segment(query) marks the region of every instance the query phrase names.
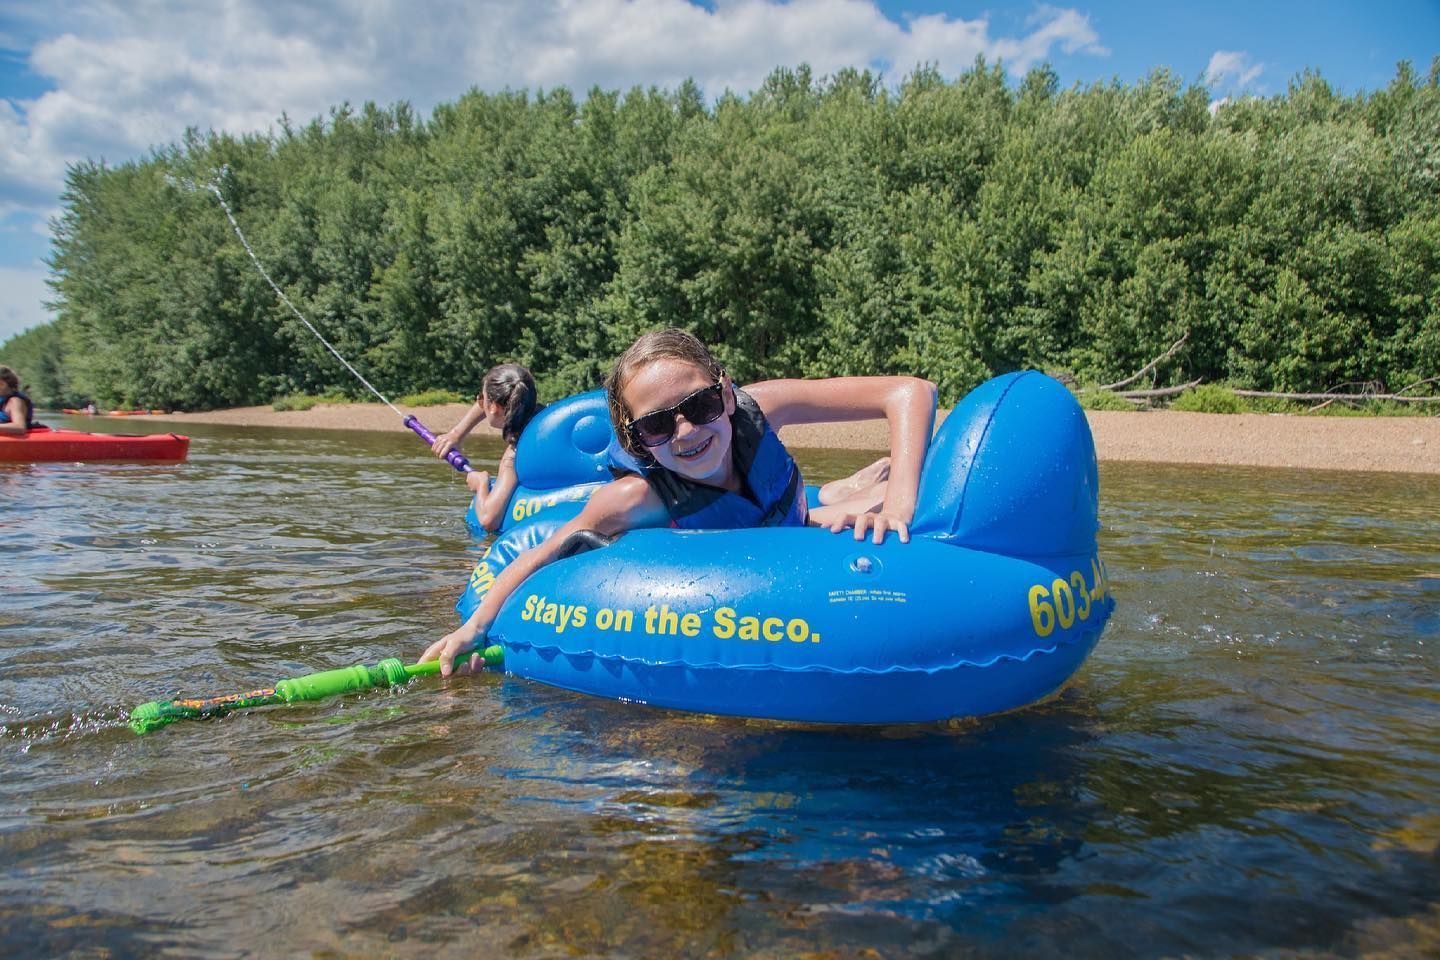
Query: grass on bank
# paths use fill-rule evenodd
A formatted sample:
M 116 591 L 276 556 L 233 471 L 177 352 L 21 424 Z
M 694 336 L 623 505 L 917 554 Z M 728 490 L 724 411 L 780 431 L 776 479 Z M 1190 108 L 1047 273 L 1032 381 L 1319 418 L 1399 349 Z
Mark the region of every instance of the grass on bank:
M 271 402 L 272 409 L 278 412 L 293 411 L 307 411 L 320 404 L 339 405 L 359 402 L 339 391 L 331 391 L 320 395 L 304 394 L 289 394 L 277 397 Z M 396 404 L 411 407 L 425 407 L 456 403 L 469 403 L 471 398 L 454 391 L 436 389 L 402 396 L 395 400 Z
M 1188 412 L 1235 414 L 1245 413 L 1338 416 L 1427 416 L 1440 414 L 1440 403 L 1403 403 L 1381 400 L 1339 399 L 1325 405 L 1277 398 L 1241 397 L 1231 388 L 1217 384 L 1203 384 L 1188 390 L 1166 403 L 1134 402 L 1115 392 L 1083 388 L 1075 395 L 1083 409 L 1093 411 L 1140 411 L 1157 408 Z M 271 407 L 276 411 L 306 411 L 319 404 L 344 404 L 356 401 L 338 391 L 331 391 L 321 395 L 289 394 L 275 398 Z M 471 402 L 471 397 L 450 390 L 433 389 L 400 397 L 394 402 L 405 407 L 422 407 Z
M 433 389 L 418 393 L 408 394 L 400 397 L 396 402 L 401 405 L 413 407 L 424 407 L 458 403 L 464 403 L 468 404 L 473 402 L 473 396 L 464 395 L 455 391 L 439 389 Z
M 1141 411 L 1149 409 L 1166 409 L 1185 412 L 1232 414 L 1246 413 L 1354 417 L 1431 416 L 1440 414 L 1440 402 L 1413 403 L 1340 396 L 1329 402 L 1300 401 L 1281 398 L 1240 396 L 1232 388 L 1219 384 L 1201 384 L 1167 401 L 1132 401 L 1114 392 L 1094 389 L 1078 391 L 1077 398 L 1083 409 L 1101 411 Z
M 318 404 L 342 404 L 350 402 L 348 397 L 336 390 L 319 395 L 301 394 L 295 393 L 276 397 L 272 402 L 272 409 L 278 412 L 309 410 Z

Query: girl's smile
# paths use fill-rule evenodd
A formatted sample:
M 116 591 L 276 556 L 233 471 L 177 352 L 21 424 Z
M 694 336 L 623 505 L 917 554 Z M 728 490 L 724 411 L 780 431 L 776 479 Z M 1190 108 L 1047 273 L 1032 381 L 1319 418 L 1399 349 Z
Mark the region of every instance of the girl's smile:
M 714 436 L 707 436 L 702 438 L 700 443 L 692 447 L 675 450 L 675 455 L 680 458 L 686 460 L 693 460 L 702 457 L 714 440 Z

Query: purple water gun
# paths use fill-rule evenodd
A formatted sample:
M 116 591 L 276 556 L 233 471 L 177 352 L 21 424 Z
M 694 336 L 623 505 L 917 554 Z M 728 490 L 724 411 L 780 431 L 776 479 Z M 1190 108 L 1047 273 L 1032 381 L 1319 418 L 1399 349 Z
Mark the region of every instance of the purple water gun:
M 403 417 L 403 424 L 416 434 L 429 446 L 433 446 L 436 440 L 435 436 L 413 413 Z M 446 454 L 444 459 L 456 470 L 461 473 L 469 473 L 474 471 L 467 458 L 462 455 L 458 449 L 452 448 Z

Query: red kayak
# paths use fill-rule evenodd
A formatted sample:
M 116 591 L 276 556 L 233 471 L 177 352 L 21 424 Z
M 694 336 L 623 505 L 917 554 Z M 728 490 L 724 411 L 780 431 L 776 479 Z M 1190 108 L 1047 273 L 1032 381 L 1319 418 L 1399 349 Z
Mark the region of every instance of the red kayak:
M 178 462 L 185 460 L 188 452 L 189 436 L 173 434 L 133 435 L 103 434 L 42 427 L 30 430 L 23 438 L 0 434 L 0 463 L 41 462 L 126 461 Z

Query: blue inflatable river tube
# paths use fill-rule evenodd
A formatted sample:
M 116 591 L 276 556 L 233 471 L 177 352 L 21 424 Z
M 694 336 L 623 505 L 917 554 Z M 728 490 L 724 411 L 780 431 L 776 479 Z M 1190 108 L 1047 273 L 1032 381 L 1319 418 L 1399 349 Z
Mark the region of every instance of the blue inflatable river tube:
M 1083 412 L 1066 387 L 1038 372 L 995 377 L 969 394 L 942 424 L 927 452 L 909 544 L 889 535 L 881 546 L 818 528 L 771 528 L 721 531 L 635 530 L 608 545 L 553 562 L 534 574 L 505 602 L 487 640 L 503 646 L 505 672 L 567 689 L 654 706 L 715 714 L 822 723 L 865 724 L 932 721 L 1006 711 L 1043 699 L 1067 684 L 1096 644 L 1114 606 L 1097 548 L 1098 486 L 1093 440 Z M 481 559 L 456 607 L 467 618 L 507 562 L 576 514 L 599 481 L 610 436 L 603 398 L 594 392 L 550 406 L 523 434 L 516 460 L 530 470 L 529 456 L 551 461 L 552 494 L 523 474 L 509 524 Z

